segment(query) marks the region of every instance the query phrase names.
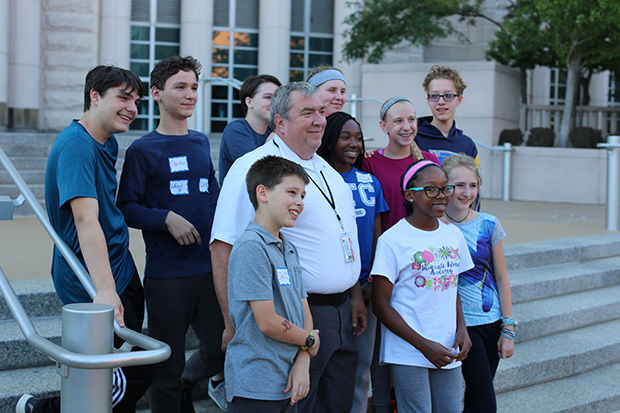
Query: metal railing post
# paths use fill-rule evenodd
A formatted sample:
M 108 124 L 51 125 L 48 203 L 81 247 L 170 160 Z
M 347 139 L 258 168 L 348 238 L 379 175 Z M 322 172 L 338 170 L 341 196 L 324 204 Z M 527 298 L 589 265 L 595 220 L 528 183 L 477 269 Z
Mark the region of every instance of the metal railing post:
M 609 147 L 607 147 L 607 194 L 606 217 L 606 230 L 614 231 L 618 230 L 618 174 L 620 145 L 620 136 L 614 135 L 610 135 L 608 138 Z
M 511 169 L 511 159 L 512 145 L 508 142 L 503 143 L 503 177 L 502 200 L 505 201 L 510 201 L 510 191 Z
M 355 118 L 356 116 L 356 107 L 357 105 L 356 94 L 351 94 L 350 101 L 350 115 Z
M 83 354 L 107 354 L 113 352 L 113 308 L 109 305 L 89 303 L 66 304 L 62 311 L 62 347 L 73 352 Z M 61 374 L 61 413 L 81 413 L 85 412 L 98 413 L 108 413 L 112 411 L 112 369 L 84 369 L 64 366 L 60 366 Z

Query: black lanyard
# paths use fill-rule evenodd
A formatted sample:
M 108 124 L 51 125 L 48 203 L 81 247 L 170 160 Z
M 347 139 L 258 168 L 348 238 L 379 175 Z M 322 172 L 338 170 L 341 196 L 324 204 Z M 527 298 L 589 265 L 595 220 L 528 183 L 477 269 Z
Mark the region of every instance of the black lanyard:
M 336 210 L 336 206 L 334 198 L 329 185 L 322 171 L 319 172 L 322 177 L 326 185 L 329 195 L 329 199 L 320 186 L 316 182 L 308 173 L 309 180 L 310 179 L 320 192 L 328 203 L 332 208 L 344 233 L 344 227 L 341 218 Z
M 316 182 L 308 173 L 309 180 L 310 179 L 320 192 L 328 203 L 332 208 L 334 212 L 343 231 L 345 232 L 343 223 L 336 209 L 335 201 L 332 193 L 328 183 L 322 171 L 319 172 L 323 179 L 326 185 L 329 195 L 329 199 L 320 186 Z M 273 143 L 279 150 L 280 148 L 274 137 L 272 140 Z

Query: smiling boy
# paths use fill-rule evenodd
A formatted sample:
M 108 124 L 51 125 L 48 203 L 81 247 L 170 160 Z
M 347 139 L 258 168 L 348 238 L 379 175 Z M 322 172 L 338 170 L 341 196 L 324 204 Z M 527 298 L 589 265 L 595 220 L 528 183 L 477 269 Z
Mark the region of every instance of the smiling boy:
M 308 175 L 300 165 L 278 156 L 267 156 L 254 163 L 247 173 L 246 186 L 250 200 L 256 211 L 254 219 L 236 241 L 230 255 L 228 275 L 228 291 L 229 313 L 236 333 L 228 345 L 226 356 L 228 413 L 296 411 L 296 403 L 308 394 L 310 383 L 309 373 L 310 357 L 317 354 L 319 347 L 319 330 L 314 330 L 306 292 L 303 286 L 297 248 L 279 232 L 282 227 L 293 227 L 304 208 L 305 188 L 309 181 Z M 256 377 L 262 378 L 257 384 Z
M 436 155 L 441 163 L 448 157 L 456 154 L 463 153 L 474 158 L 478 165 L 478 151 L 473 140 L 464 134 L 462 130 L 456 128 L 455 119 L 456 110 L 463 100 L 463 95 L 466 85 L 456 70 L 447 66 L 432 65 L 423 82 L 423 87 L 427 95 L 427 103 L 433 115 L 419 118 L 418 131 L 415 141 L 421 149 Z
M 213 287 L 210 254 L 206 240 L 209 236 L 219 190 L 211 157 L 209 141 L 204 134 L 188 129 L 187 119 L 192 115 L 198 96 L 198 78 L 201 67 L 198 61 L 191 57 L 173 56 L 158 63 L 151 73 L 151 95 L 159 106 L 160 120 L 157 129 L 136 140 L 127 150 L 119 188 L 117 204 L 124 214 L 128 225 L 142 230 L 147 253 L 144 282 L 147 305 L 149 335 L 170 345 L 172 353 L 168 360 L 155 366 L 150 393 L 151 410 L 155 413 L 192 412 L 191 386 L 201 379 L 213 376 L 222 371 L 224 355 L 220 348 L 223 322 Z M 185 335 L 191 324 L 199 340 L 199 349 L 185 364 Z M 218 388 L 209 381 L 209 394 L 222 409 L 225 399 L 216 397 Z
M 75 120 L 59 134 L 49 154 L 45 179 L 45 196 L 47 213 L 52 227 L 87 269 L 96 290 L 94 300 L 90 297 L 58 249 L 54 247 L 51 272 L 56 292 L 63 304 L 89 302 L 106 304 L 114 307 L 114 319 L 122 326 L 140 332 L 144 315 L 144 292 L 129 247 L 129 234 L 122 213 L 114 204 L 114 195 L 117 189 L 116 170 L 118 143 L 113 134 L 125 132 L 137 115 L 142 93 L 142 84 L 138 76 L 128 70 L 112 66 L 100 65 L 90 70 L 86 76 L 84 91 L 84 113 L 79 120 Z M 150 366 L 121 368 L 114 371 L 113 403 L 114 413 L 135 411 L 135 404 L 146 390 L 150 380 Z M 36 399 L 25 393 L 16 404 L 16 413 L 60 412 L 60 398 Z M 115 347 L 121 346 L 123 340 L 115 336 Z

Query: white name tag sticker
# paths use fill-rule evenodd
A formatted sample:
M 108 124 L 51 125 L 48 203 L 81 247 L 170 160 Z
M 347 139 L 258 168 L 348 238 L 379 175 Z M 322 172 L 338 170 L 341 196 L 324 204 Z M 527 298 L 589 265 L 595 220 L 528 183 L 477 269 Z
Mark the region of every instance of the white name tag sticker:
M 189 194 L 189 189 L 188 180 L 171 180 L 169 184 L 170 188 L 170 191 L 172 195 L 185 195 Z
M 209 193 L 209 180 L 206 178 L 200 178 L 199 183 L 199 191 L 204 193 L 205 192 Z
M 362 173 L 356 171 L 356 178 L 358 182 L 363 183 L 372 183 L 372 178 L 370 174 Z
M 178 156 L 176 157 L 169 157 L 168 159 L 170 168 L 170 172 L 173 173 L 185 171 L 188 171 L 189 169 L 187 158 L 187 156 Z
M 287 268 L 279 267 L 277 269 L 276 267 L 276 272 L 278 279 L 278 281 L 281 286 L 290 285 L 290 277 Z

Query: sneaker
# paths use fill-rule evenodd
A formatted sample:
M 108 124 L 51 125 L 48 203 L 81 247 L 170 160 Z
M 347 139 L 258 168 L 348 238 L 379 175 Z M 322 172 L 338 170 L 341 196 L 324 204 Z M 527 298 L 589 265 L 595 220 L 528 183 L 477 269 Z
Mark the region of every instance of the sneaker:
M 28 394 L 24 394 L 18 401 L 15 408 L 15 413 L 30 413 L 34 412 L 35 403 L 37 399 L 35 399 L 32 395 Z
M 225 385 L 225 381 L 221 381 L 218 385 L 214 386 L 213 384 L 213 380 L 209 378 L 208 387 L 208 395 L 213 401 L 224 413 L 227 409 L 226 392 Z

